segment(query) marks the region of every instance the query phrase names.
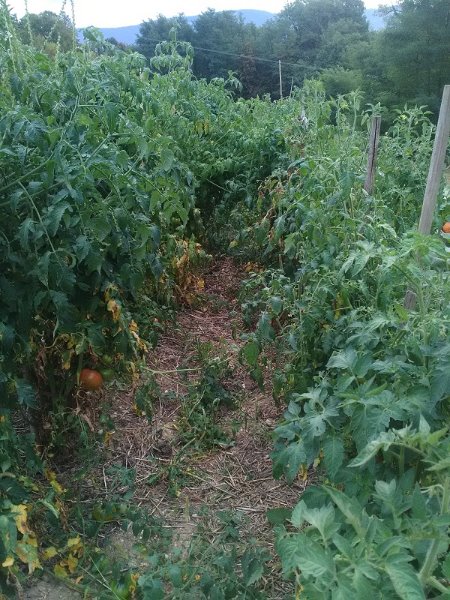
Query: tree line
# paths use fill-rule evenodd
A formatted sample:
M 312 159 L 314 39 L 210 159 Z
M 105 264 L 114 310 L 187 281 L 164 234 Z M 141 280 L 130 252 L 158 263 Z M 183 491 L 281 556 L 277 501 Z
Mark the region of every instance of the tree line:
M 378 103 L 391 109 L 402 108 L 405 103 L 427 105 L 433 113 L 437 113 L 443 86 L 450 81 L 450 4 L 448 0 L 402 0 L 394 6 L 386 6 L 379 8 L 385 19 L 385 28 L 379 31 L 370 31 L 362 0 L 295 0 L 262 26 L 246 23 L 239 14 L 231 11 L 218 12 L 210 8 L 192 21 L 182 14 L 171 18 L 162 16 L 142 22 L 134 49 L 150 59 L 154 57 L 158 44 L 175 36 L 180 41 L 189 42 L 194 48 L 193 72 L 196 77 L 210 79 L 217 77 L 227 78 L 232 71 L 242 84 L 241 93 L 244 97 L 269 94 L 274 100 L 280 96 L 279 75 L 279 60 L 281 64 L 284 93 L 288 94 L 293 87 L 302 85 L 305 79 L 318 78 L 322 80 L 329 95 L 337 95 L 357 89 L 364 91 L 366 102 Z M 38 38 L 48 34 L 68 45 L 72 37 L 67 32 L 71 21 L 65 17 L 57 22 L 58 17 L 48 12 L 20 20 L 18 27 L 25 39 L 33 31 Z

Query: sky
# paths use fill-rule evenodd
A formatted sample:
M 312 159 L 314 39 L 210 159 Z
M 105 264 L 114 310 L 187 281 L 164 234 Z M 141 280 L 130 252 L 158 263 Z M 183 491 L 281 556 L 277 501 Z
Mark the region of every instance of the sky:
M 152 0 L 74 0 L 76 27 L 86 27 L 92 25 L 99 27 L 117 27 L 140 24 L 143 20 L 155 18 L 159 13 L 169 17 L 182 13 L 188 16 L 196 15 L 211 7 L 216 10 L 257 9 L 277 13 L 285 6 L 285 0 L 166 0 L 162 3 Z M 67 5 L 65 11 L 71 17 L 71 0 L 28 0 L 28 10 L 32 13 L 37 13 L 47 10 L 59 13 L 63 4 Z M 7 0 L 8 4 L 16 15 L 20 18 L 24 15 L 26 0 Z M 365 0 L 366 8 L 375 8 L 382 2 L 378 0 Z

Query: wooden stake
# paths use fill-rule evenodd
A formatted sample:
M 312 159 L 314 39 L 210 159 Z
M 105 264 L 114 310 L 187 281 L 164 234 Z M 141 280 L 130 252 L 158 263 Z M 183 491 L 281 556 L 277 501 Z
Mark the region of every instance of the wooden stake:
M 418 229 L 419 233 L 430 234 L 438 193 L 443 171 L 444 163 L 450 132 L 450 85 L 446 85 L 444 88 L 436 132 L 430 164 L 422 208 Z M 408 309 L 414 309 L 416 302 L 416 295 L 409 289 L 405 294 L 404 306 Z
M 373 190 L 376 171 L 377 150 L 379 141 L 380 133 L 381 117 L 377 116 L 372 119 L 371 131 L 369 141 L 369 149 L 368 156 L 367 173 L 364 185 L 364 189 L 368 194 L 372 194 Z
M 278 61 L 279 69 L 279 81 L 280 99 L 284 98 L 283 97 L 282 80 L 282 79 L 281 60 Z
M 446 85 L 444 88 L 432 154 L 425 192 L 420 220 L 418 229 L 420 233 L 426 234 L 430 233 L 434 213 L 436 206 L 436 202 L 443 171 L 444 163 L 450 132 L 450 85 Z

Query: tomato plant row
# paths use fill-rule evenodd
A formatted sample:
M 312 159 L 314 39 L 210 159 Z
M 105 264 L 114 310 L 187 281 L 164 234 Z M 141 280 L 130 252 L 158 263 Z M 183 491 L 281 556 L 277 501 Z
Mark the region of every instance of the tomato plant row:
M 230 86 L 234 81 L 197 82 L 175 44 L 163 45 L 151 72 L 142 56 L 119 51 L 91 32 L 84 46 L 52 58 L 18 42 L 7 8 L 1 8 L 2 29 L 8 34 L 1 37 L 0 114 L 0 359 L 0 455 L 2 507 L 0 561 L 8 569 L 15 569 L 17 557 L 34 569 L 38 563 L 34 537 L 24 543 L 28 553 L 19 550 L 23 534 L 16 524 L 16 507 L 31 500 L 34 479 L 20 478 L 44 470 L 34 442 L 69 455 L 80 433 L 71 431 L 79 379 L 83 390 L 97 387 L 98 381 L 85 384 L 88 370 L 125 370 L 140 360 L 155 339 L 169 307 L 190 293 L 188 287 L 193 281 L 188 272 L 206 257 L 196 240 L 214 206 L 224 199 L 252 193 L 258 180 L 269 174 L 285 147 L 270 101 L 234 102 Z M 18 438 L 11 418 L 27 421 L 35 434 Z M 47 502 L 56 502 L 57 491 Z
M 448 594 L 450 562 L 447 556 L 450 507 L 450 438 L 448 432 L 450 379 L 449 312 L 450 298 L 448 240 L 440 225 L 449 219 L 448 196 L 442 195 L 432 237 L 415 234 L 434 130 L 421 108 L 401 111 L 392 129 L 381 138 L 376 192 L 369 197 L 363 189 L 365 135 L 354 126 L 357 95 L 328 101 L 313 83 L 302 91 L 302 102 L 309 117 L 309 127 L 299 139 L 298 152 L 290 166 L 273 174 L 261 188 L 256 210 L 232 243 L 234 251 L 263 255 L 267 268 L 256 270 L 243 291 L 244 311 L 248 324 L 256 323 L 256 330 L 249 335 L 241 356 L 262 385 L 266 348 L 277 349 L 273 393 L 289 403 L 283 420 L 274 431 L 273 473 L 293 481 L 305 469 L 316 467 L 322 485 L 308 488 L 285 526 L 279 529 L 277 546 L 285 574 L 296 579 L 298 593 L 309 599 L 348 598 L 439 598 Z M 409 313 L 402 305 L 407 288 L 417 294 L 417 309 Z

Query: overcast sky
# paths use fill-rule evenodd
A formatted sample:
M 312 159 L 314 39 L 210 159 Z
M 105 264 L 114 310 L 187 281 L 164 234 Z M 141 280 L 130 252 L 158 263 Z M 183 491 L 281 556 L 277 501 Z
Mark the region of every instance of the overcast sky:
M 285 4 L 285 0 L 167 0 L 163 2 L 139 0 L 74 0 L 76 27 L 86 27 L 92 25 L 99 27 L 115 27 L 138 24 L 147 19 L 155 18 L 159 13 L 168 16 L 173 16 L 182 12 L 188 16 L 199 14 L 209 8 L 217 10 L 252 9 L 260 9 L 275 13 L 279 12 Z M 28 8 L 31 13 L 37 13 L 47 10 L 59 13 L 64 0 L 28 0 Z M 25 12 L 25 0 L 9 0 L 8 3 L 14 13 L 20 18 Z M 364 0 L 367 8 L 375 8 L 380 4 L 380 0 Z M 71 15 L 70 0 L 66 1 L 66 12 Z

